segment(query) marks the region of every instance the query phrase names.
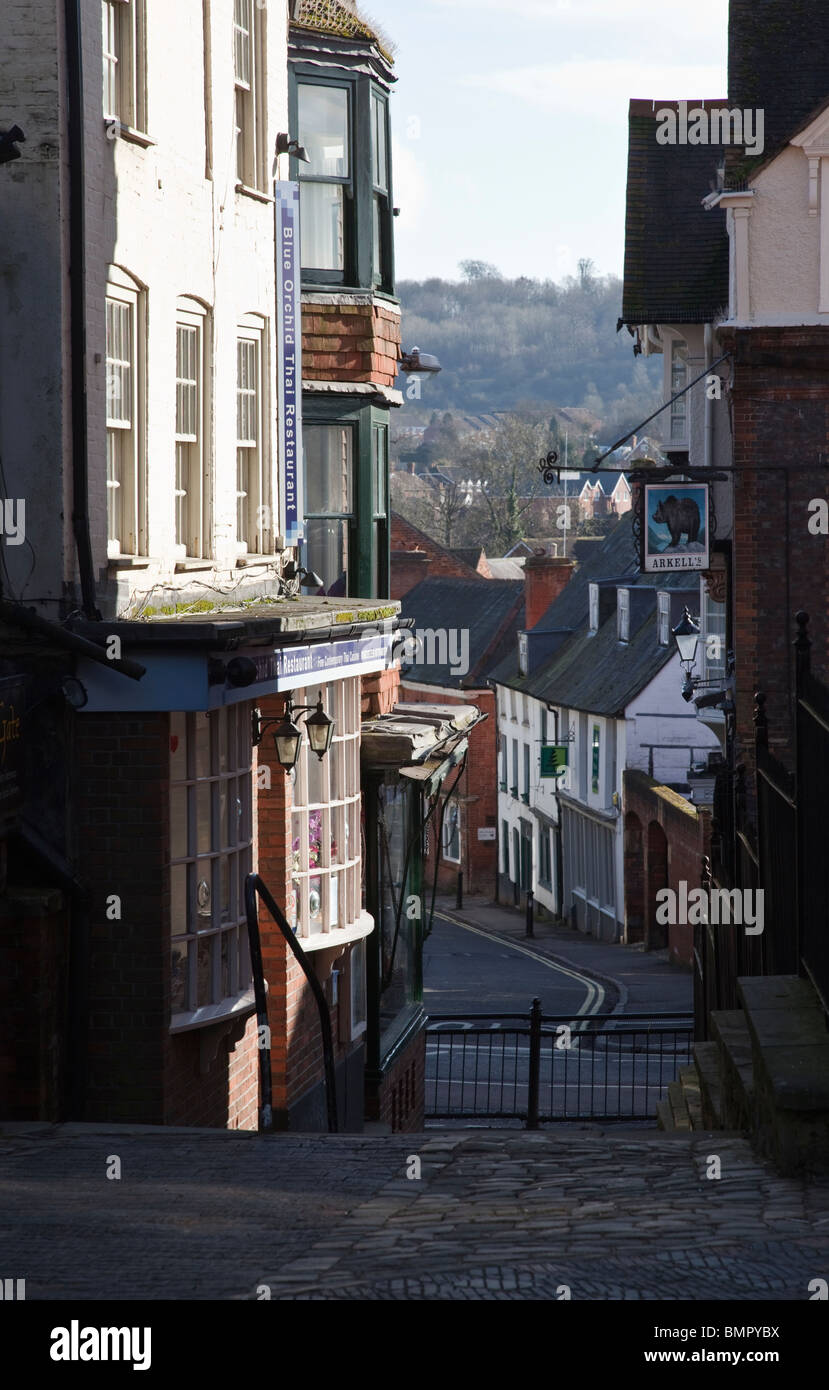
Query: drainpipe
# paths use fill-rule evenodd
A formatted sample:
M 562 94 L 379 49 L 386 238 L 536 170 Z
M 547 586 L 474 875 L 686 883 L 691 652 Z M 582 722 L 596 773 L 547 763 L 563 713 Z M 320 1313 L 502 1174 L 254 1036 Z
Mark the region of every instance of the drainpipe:
M 556 778 L 554 795 L 556 807 L 556 829 L 555 833 L 556 845 L 556 895 L 559 919 L 563 919 L 563 869 L 562 812 L 558 789 L 558 780 Z M 557 745 L 561 742 L 559 735 L 559 710 L 548 705 L 547 708 L 549 712 L 553 713 L 555 724 L 554 738 Z
M 707 469 L 713 465 L 714 421 L 714 401 L 710 399 L 706 387 L 705 399 L 704 432 L 704 464 Z M 709 372 L 713 358 L 713 325 L 709 322 L 704 325 L 704 349 L 706 372 Z
M 70 272 L 70 324 L 71 358 L 73 528 L 77 550 L 83 612 L 87 618 L 100 621 L 101 615 L 96 604 L 92 551 L 89 527 L 88 484 L 88 430 L 86 388 L 86 336 L 85 313 L 86 273 L 85 247 L 83 85 L 81 32 L 81 0 L 65 0 L 69 162 Z

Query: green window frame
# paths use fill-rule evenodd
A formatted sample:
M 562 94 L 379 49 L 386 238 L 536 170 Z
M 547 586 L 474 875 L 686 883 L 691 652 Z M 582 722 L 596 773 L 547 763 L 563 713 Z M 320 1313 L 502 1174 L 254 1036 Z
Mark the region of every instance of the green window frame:
M 289 97 L 290 129 L 313 157 L 310 165 L 291 156 L 289 177 L 299 181 L 301 232 L 303 218 L 324 215 L 325 189 L 329 188 L 334 196 L 328 210 L 339 202 L 341 213 L 341 266 L 306 264 L 306 246 L 315 244 L 303 234 L 302 286 L 374 289 L 394 294 L 393 238 L 393 199 L 390 120 L 387 92 L 368 76 L 341 71 L 323 75 L 318 67 L 297 63 L 291 67 Z M 320 169 L 318 133 L 310 129 L 312 90 L 345 93 L 347 151 L 342 170 Z M 332 112 L 340 102 L 331 95 Z M 303 198 L 303 189 L 315 190 Z
M 342 401 L 326 401 L 305 397 L 303 403 L 303 423 L 306 511 L 306 537 L 303 543 L 303 563 L 312 571 L 321 565 L 326 543 L 339 549 L 343 555 L 343 569 L 336 575 L 318 570 L 326 591 L 351 597 L 384 598 L 389 597 L 390 569 L 389 481 L 389 410 L 373 406 L 352 407 Z M 346 506 L 326 508 L 313 505 L 316 488 L 309 485 L 309 445 L 314 439 L 313 430 L 322 428 L 342 430 L 348 443 L 349 467 Z M 336 539 L 337 528 L 342 540 Z

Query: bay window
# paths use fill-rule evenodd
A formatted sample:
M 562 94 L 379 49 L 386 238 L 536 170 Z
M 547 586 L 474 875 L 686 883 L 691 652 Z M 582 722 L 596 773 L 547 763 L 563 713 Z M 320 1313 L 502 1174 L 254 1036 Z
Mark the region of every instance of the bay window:
M 388 104 L 386 94 L 367 76 L 320 77 L 319 69 L 297 64 L 292 70 L 291 125 L 310 162 L 292 160 L 291 176 L 301 182 L 301 257 L 303 282 L 379 289 L 392 292 L 392 195 Z
M 291 692 L 295 704 L 316 704 L 321 689 L 324 708 L 335 721 L 335 732 L 327 755 L 321 760 L 312 751 L 304 735 L 294 781 L 291 827 L 292 883 L 295 900 L 292 925 L 308 950 L 325 945 L 329 932 L 356 927 L 361 917 L 361 809 L 359 751 L 360 727 L 360 679 L 351 679 Z
M 209 713 L 170 713 L 170 838 L 171 950 L 171 1005 L 173 1029 L 194 1026 L 231 1012 L 246 1002 L 251 982 L 244 895 L 245 877 L 252 869 L 252 796 L 250 719 L 247 705 L 241 704 Z
M 377 407 L 360 407 L 343 410 L 336 402 L 321 402 L 305 396 L 303 422 L 305 525 L 303 564 L 321 577 L 326 594 L 387 598 L 389 579 L 388 479 L 388 412 Z

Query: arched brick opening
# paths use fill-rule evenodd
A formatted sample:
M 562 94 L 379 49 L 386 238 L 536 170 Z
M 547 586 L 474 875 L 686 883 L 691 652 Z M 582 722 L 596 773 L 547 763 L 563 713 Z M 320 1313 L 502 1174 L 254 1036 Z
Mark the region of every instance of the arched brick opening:
M 625 939 L 627 943 L 644 941 L 645 932 L 645 867 L 642 822 L 634 812 L 627 812 L 625 816 L 624 839 Z
M 668 947 L 668 925 L 656 921 L 656 892 L 669 886 L 668 875 L 668 848 L 667 839 L 661 825 L 655 821 L 651 821 L 648 826 L 647 839 L 647 908 L 645 946 L 648 951 Z

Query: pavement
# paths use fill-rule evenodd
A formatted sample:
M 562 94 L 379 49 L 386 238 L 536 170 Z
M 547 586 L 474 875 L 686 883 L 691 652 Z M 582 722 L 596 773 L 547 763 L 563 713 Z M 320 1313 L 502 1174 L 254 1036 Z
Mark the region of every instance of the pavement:
M 463 1130 L 404 1136 L 257 1135 L 235 1132 L 111 1126 L 0 1125 L 0 1242 L 3 1278 L 26 1279 L 26 1300 L 158 1299 L 175 1300 L 811 1300 L 810 1283 L 829 1278 L 829 1180 L 784 1179 L 755 1157 L 743 1137 L 723 1133 L 679 1135 L 570 1126 L 539 1132 Z
M 691 1012 L 693 1008 L 693 985 L 691 971 L 669 961 L 667 950 L 648 952 L 640 945 L 601 942 L 569 926 L 535 917 L 533 938 L 527 938 L 525 910 L 496 904 L 484 897 L 466 896 L 461 910 L 455 907 L 455 895 L 436 895 L 434 910 L 447 920 L 473 927 L 559 963 L 601 983 L 606 990 L 596 1012 Z

